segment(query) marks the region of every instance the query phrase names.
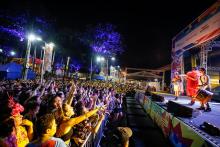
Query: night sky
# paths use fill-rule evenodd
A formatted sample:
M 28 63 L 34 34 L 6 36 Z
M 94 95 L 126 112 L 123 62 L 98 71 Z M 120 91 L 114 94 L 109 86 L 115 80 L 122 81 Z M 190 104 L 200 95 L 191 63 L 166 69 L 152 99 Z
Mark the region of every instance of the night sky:
M 117 31 L 121 33 L 124 39 L 125 51 L 122 55 L 118 56 L 117 64 L 128 67 L 152 68 L 156 68 L 170 63 L 171 59 L 170 55 L 171 49 L 171 39 L 180 31 L 215 2 L 215 0 L 205 0 L 163 1 L 147 1 L 143 2 L 133 1 L 130 2 L 126 1 L 96 1 L 90 2 L 82 1 L 65 1 L 63 0 L 59 2 L 51 1 L 8 1 L 3 4 L 1 0 L 1 8 L 11 11 L 17 10 L 21 11 L 22 10 L 28 11 L 32 15 L 40 15 L 55 21 L 55 31 L 63 38 L 56 42 L 62 51 L 68 54 L 72 54 L 79 60 L 85 59 L 88 55 L 84 50 L 83 46 L 79 44 L 74 37 L 75 32 L 83 30 L 87 24 L 111 23 L 117 26 Z M 83 63 L 89 65 L 90 61 L 88 60 Z

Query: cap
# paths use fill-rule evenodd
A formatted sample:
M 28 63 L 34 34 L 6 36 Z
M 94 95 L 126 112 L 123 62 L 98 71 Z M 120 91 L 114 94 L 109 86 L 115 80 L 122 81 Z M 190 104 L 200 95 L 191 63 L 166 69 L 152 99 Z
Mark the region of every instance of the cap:
M 130 138 L 132 135 L 132 130 L 128 127 L 117 127 L 117 129 L 121 132 L 123 137 Z

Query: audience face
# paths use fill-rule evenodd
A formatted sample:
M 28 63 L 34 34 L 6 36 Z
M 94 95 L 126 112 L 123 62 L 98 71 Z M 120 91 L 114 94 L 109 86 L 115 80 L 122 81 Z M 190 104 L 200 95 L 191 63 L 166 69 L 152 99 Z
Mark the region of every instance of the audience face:
M 54 100 L 53 103 L 54 108 L 58 109 L 58 108 L 62 106 L 62 99 L 61 98 L 57 96 Z
M 23 116 L 19 114 L 15 116 L 13 116 L 15 122 L 15 126 L 20 126 L 22 124 L 22 120 Z

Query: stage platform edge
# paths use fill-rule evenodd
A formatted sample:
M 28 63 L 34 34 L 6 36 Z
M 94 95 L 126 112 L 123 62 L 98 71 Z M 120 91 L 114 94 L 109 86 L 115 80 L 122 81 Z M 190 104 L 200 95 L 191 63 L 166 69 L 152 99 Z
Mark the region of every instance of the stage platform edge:
M 187 122 L 184 122 L 181 118 L 177 117 L 174 116 L 170 113 L 162 106 L 155 102 L 150 99 L 150 96 L 145 96 L 143 91 L 137 91 L 135 95 L 135 99 L 139 101 L 142 106 L 145 110 L 147 114 L 149 114 L 151 118 L 157 126 L 161 128 L 163 133 L 165 137 L 169 138 L 169 139 L 174 146 L 199 147 L 208 147 L 213 146 L 220 147 L 220 137 L 217 137 L 211 136 L 196 127 L 192 125 L 187 124 Z M 159 93 L 154 93 L 157 94 L 161 94 Z

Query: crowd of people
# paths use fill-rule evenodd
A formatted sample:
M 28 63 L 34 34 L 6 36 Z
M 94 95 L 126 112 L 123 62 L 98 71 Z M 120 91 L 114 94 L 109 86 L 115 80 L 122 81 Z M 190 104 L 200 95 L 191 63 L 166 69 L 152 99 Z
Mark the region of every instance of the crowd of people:
M 123 116 L 122 109 L 123 97 L 126 92 L 130 91 L 134 88 L 133 85 L 123 85 L 110 82 L 90 81 L 58 80 L 46 80 L 42 83 L 38 80 L 32 80 L 25 81 L 21 80 L 9 81 L 0 81 L 0 105 L 1 109 L 0 114 L 0 146 L 5 147 L 38 147 L 49 146 L 53 147 L 76 146 L 80 146 L 84 141 L 88 135 L 96 126 L 102 116 L 108 114 L 114 120 L 120 120 Z

